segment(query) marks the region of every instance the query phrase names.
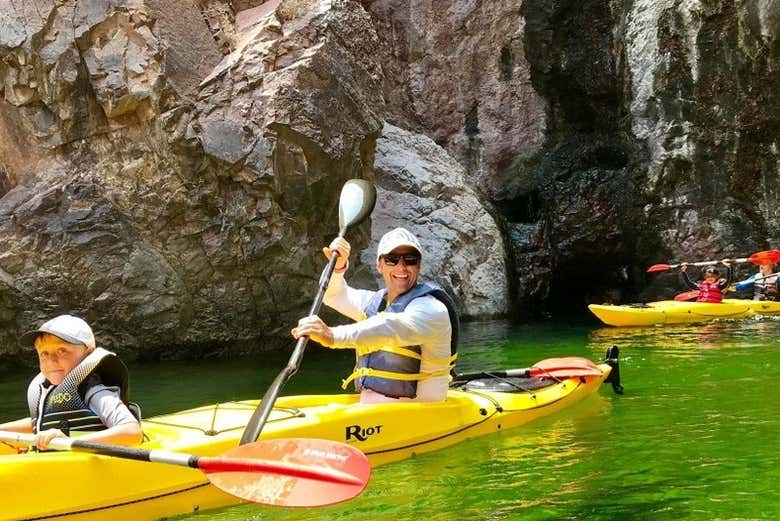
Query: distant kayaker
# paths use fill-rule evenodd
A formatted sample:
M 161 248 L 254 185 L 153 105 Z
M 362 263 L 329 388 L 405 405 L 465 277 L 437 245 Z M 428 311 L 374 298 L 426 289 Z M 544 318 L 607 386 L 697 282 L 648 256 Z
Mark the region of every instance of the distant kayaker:
M 759 272 L 736 284 L 736 290 L 743 291 L 753 289 L 754 295 L 753 300 L 778 300 L 778 295 L 777 274 L 775 271 L 775 265 L 770 263 L 766 263 L 759 266 Z
M 139 419 L 131 411 L 128 399 L 128 376 L 126 367 L 115 354 L 96 346 L 93 331 L 83 319 L 69 315 L 60 315 L 44 323 L 36 330 L 24 335 L 21 339 L 24 344 L 33 346 L 37 352 L 40 372 L 31 382 L 27 392 L 30 417 L 2 424 L 0 430 L 37 433 L 35 446 L 43 451 L 52 439 L 66 437 L 72 431 L 95 431 L 79 436 L 79 439 L 106 443 L 123 444 L 141 443 L 142 435 Z
M 684 281 L 690 288 L 700 290 L 696 302 L 721 303 L 724 297 L 723 293 L 732 281 L 732 271 L 729 261 L 721 261 L 727 270 L 727 274 L 726 278 L 721 278 L 719 269 L 713 265 L 706 267 L 703 273 L 703 280 L 697 283 L 691 280 L 687 273 L 688 264 L 683 263 L 680 267 Z
M 417 238 L 405 228 L 397 228 L 383 235 L 379 243 L 376 259 L 376 267 L 386 286 L 378 292 L 351 288 L 344 279 L 351 247 L 345 239 L 337 238 L 323 251 L 328 259 L 335 250 L 339 255 L 333 276 L 324 297 L 326 305 L 358 322 L 329 328 L 318 316 L 303 317 L 291 332 L 295 338 L 306 336 L 326 347 L 355 349 L 357 360 L 355 371 L 343 382 L 345 388 L 353 379 L 362 403 L 373 403 L 400 399 L 431 402 L 445 400 L 456 355 L 458 321 L 453 300 L 439 287 L 418 282 L 422 259 L 422 249 Z

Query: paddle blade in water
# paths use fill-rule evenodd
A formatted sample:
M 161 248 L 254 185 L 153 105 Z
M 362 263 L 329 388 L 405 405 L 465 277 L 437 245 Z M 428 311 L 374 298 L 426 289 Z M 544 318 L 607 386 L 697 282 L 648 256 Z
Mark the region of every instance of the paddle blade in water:
M 538 362 L 531 367 L 530 372 L 531 376 L 547 376 L 559 378 L 569 378 L 579 376 L 602 376 L 602 370 L 592 361 L 582 357 L 561 357 L 546 359 Z
M 674 300 L 677 301 L 687 301 L 694 300 L 698 298 L 700 294 L 700 290 L 693 290 L 685 292 L 675 295 Z
M 647 270 L 648 273 L 652 273 L 657 272 L 666 271 L 670 269 L 670 266 L 667 264 L 655 264 L 650 267 Z
M 302 438 L 287 438 L 275 440 L 268 440 L 242 445 L 223 454 L 229 460 L 260 460 L 261 465 L 265 463 L 272 467 L 274 462 L 281 464 L 281 468 L 267 472 L 260 470 L 242 470 L 234 468 L 223 470 L 203 469 L 212 483 L 223 491 L 251 502 L 288 507 L 305 507 L 324 506 L 352 499 L 364 490 L 368 482 L 371 470 L 366 456 L 356 448 L 340 443 L 326 440 Z
M 768 264 L 777 264 L 780 260 L 780 250 L 766 250 L 768 251 L 763 251 L 752 254 L 749 258 L 749 262 L 757 265 Z

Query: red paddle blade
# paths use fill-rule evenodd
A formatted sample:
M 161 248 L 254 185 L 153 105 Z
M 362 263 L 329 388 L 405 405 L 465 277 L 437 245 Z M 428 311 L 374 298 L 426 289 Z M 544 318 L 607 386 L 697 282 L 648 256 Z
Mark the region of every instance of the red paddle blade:
M 780 250 L 766 250 L 768 251 L 763 251 L 752 254 L 749 258 L 749 262 L 757 265 L 768 264 L 775 264 L 780 262 Z
M 600 376 L 604 373 L 595 363 L 588 359 L 581 357 L 562 357 L 546 359 L 538 362 L 531 367 L 530 372 L 531 376 L 548 376 L 558 378 L 567 378 L 579 376 Z
M 700 294 L 700 290 L 693 290 L 685 292 L 675 295 L 674 300 L 677 301 L 686 301 L 693 300 L 698 298 Z
M 222 458 L 213 458 L 204 466 L 199 465 L 215 486 L 228 493 L 248 501 L 270 505 L 289 507 L 305 507 L 324 506 L 352 499 L 364 490 L 369 480 L 371 469 L 366 456 L 356 448 L 340 443 L 326 440 L 302 438 L 288 438 L 262 441 L 242 445 L 223 454 L 230 464 L 225 466 L 218 463 Z M 256 469 L 250 464 L 248 468 L 232 466 L 238 460 L 259 462 Z
M 655 264 L 650 267 L 647 270 L 648 273 L 660 272 L 661 271 L 666 271 L 670 269 L 670 266 L 667 264 Z

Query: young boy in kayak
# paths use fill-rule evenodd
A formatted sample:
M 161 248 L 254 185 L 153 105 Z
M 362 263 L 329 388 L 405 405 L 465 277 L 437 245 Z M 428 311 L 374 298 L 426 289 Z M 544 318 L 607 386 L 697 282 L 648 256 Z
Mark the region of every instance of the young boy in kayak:
M 403 400 L 431 402 L 445 400 L 456 354 L 458 319 L 452 299 L 438 287 L 418 282 L 422 259 L 422 249 L 416 237 L 405 228 L 397 228 L 383 235 L 379 243 L 376 259 L 376 267 L 386 287 L 378 292 L 351 288 L 344 279 L 351 248 L 345 239 L 337 238 L 323 251 L 328 259 L 335 250 L 339 254 L 334 273 L 324 297 L 325 304 L 357 322 L 353 324 L 329 327 L 317 316 L 303 317 L 291 332 L 294 338 L 306 336 L 326 347 L 355 349 L 357 360 L 355 371 L 344 381 L 344 387 L 354 380 L 356 389 L 360 394 L 361 404 Z
M 703 280 L 697 283 L 692 281 L 687 274 L 687 264 L 682 264 L 680 269 L 685 282 L 690 288 L 699 290 L 699 295 L 696 300 L 697 302 L 720 303 L 724 299 L 723 291 L 727 288 L 731 281 L 732 277 L 732 271 L 729 261 L 722 261 L 722 263 L 727 269 L 727 274 L 726 278 L 720 278 L 720 272 L 716 266 L 708 266 L 704 271 L 703 276 Z
M 743 291 L 753 288 L 754 294 L 753 299 L 761 301 L 766 300 L 778 300 L 777 274 L 775 271 L 774 264 L 770 263 L 765 263 L 759 265 L 759 272 L 752 275 L 748 278 L 736 284 L 736 290 Z
M 140 423 L 128 406 L 128 378 L 126 366 L 112 353 L 96 346 L 93 332 L 87 323 L 81 319 L 70 315 L 61 315 L 46 322 L 36 330 L 22 336 L 23 343 L 34 346 L 38 356 L 40 372 L 31 382 L 27 392 L 30 417 L 2 424 L 0 430 L 37 434 L 35 446 L 43 451 L 53 438 L 67 437 L 70 431 L 95 431 L 82 435 L 79 439 L 106 443 L 123 444 L 141 443 L 142 435 Z

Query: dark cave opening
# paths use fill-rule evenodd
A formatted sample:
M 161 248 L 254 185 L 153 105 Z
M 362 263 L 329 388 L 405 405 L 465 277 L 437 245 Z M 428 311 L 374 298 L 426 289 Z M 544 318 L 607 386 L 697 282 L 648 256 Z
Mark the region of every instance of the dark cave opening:
M 587 309 L 588 304 L 625 303 L 636 297 L 632 275 L 626 267 L 628 263 L 620 263 L 616 259 L 590 256 L 560 265 L 556 270 L 551 281 L 547 304 L 548 314 L 555 317 L 592 317 Z
M 535 190 L 508 201 L 499 201 L 495 203 L 501 214 L 510 223 L 521 223 L 526 224 L 538 222 L 541 217 L 542 209 L 542 200 L 540 192 Z

